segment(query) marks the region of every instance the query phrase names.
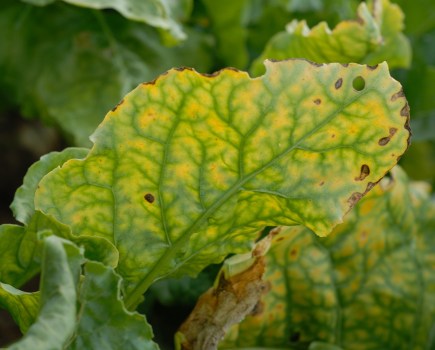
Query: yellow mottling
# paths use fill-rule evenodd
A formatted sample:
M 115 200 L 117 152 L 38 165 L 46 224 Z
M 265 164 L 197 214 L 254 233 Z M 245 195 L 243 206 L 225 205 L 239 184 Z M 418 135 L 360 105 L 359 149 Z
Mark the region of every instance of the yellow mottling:
M 221 134 L 219 133 L 224 133 L 225 130 L 226 132 L 227 126 L 224 122 L 219 119 L 215 117 L 216 118 L 208 118 L 207 120 L 207 124 L 208 124 L 210 129 L 215 131 L 216 133 Z
M 396 274 L 392 277 L 392 279 L 393 283 L 397 285 L 407 285 L 403 282 L 405 282 L 405 280 L 402 275 Z
M 83 215 L 79 212 L 78 213 L 76 212 L 71 218 L 71 222 L 72 226 L 76 226 L 82 223 L 83 219 Z
M 336 298 L 333 292 L 329 290 L 328 292 L 324 294 L 324 302 L 327 307 L 334 306 L 336 303 Z
M 360 285 L 358 281 L 359 280 L 353 280 L 350 284 L 347 290 L 348 295 L 352 295 L 357 292 L 358 292 Z
M 313 279 L 317 280 L 321 280 L 325 275 L 324 271 L 322 267 L 315 267 L 311 270 L 310 274 L 313 278 Z
M 160 99 L 161 97 L 160 89 L 156 86 L 153 84 L 148 84 L 150 85 L 145 85 L 144 88 L 148 90 L 148 93 L 151 99 L 156 100 Z
M 182 164 L 177 164 L 174 166 L 173 167 L 172 172 L 173 170 L 173 175 L 178 179 L 183 178 L 187 175 L 185 174 L 189 174 L 193 171 L 192 170 L 191 166 L 187 163 L 180 163 Z
M 196 119 L 205 115 L 206 115 L 209 109 L 209 106 L 207 106 L 201 103 L 201 101 L 190 101 L 186 106 L 186 114 L 192 119 Z
M 376 202 L 374 199 L 370 198 L 368 198 L 360 204 L 359 205 L 358 209 L 361 215 L 363 216 L 367 214 L 372 211 L 376 203 Z
M 157 120 L 157 111 L 152 108 L 147 108 L 139 117 L 139 119 L 138 123 L 140 127 L 144 129 Z

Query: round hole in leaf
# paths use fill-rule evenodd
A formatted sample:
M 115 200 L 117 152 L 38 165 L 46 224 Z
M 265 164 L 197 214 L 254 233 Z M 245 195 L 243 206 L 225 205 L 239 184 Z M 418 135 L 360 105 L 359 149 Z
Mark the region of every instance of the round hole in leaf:
M 357 91 L 362 91 L 365 87 L 365 79 L 360 76 L 359 76 L 355 78 L 352 83 L 353 88 Z

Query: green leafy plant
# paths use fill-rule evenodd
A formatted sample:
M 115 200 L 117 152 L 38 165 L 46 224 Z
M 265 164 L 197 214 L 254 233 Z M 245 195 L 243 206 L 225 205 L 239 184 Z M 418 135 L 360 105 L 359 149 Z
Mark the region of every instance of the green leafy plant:
M 431 349 L 434 345 L 435 287 L 434 258 L 435 205 L 427 183 L 411 181 L 397 164 L 411 142 L 409 106 L 401 84 L 391 77 L 389 68 L 408 68 L 411 63 L 411 45 L 402 31 L 404 17 L 399 7 L 386 0 L 359 4 L 349 2 L 350 10 L 338 1 L 334 4 L 343 9 L 332 31 L 325 22 L 309 27 L 298 16 L 336 13 L 322 1 L 242 1 L 225 11 L 226 2 L 203 1 L 193 13 L 193 2 L 126 1 L 127 7 L 113 1 L 24 1 L 30 4 L 5 1 L 0 17 L 4 42 L 16 41 L 15 50 L 0 51 L 0 65 L 8 74 L 0 81 L 0 86 L 11 93 L 11 103 L 19 104 L 23 112 L 57 124 L 76 146 L 47 154 L 30 167 L 11 205 L 15 217 L 21 224 L 0 224 L 0 305 L 11 314 L 24 336 L 8 348 L 14 349 L 165 349 L 158 333 L 166 333 L 151 321 L 154 300 L 181 305 L 185 293 L 198 303 L 174 336 L 176 349 Z M 56 37 L 44 46 L 29 46 L 30 37 L 39 42 L 55 29 L 55 22 L 34 30 L 49 14 L 75 22 L 63 47 L 56 44 Z M 283 12 L 295 17 L 284 33 L 269 28 L 262 40 L 263 50 L 251 39 L 265 26 L 263 18 L 281 18 Z M 27 293 L 22 286 L 40 273 L 40 291 Z M 56 59 L 65 63 L 59 74 L 36 74 L 56 66 Z M 204 269 L 223 263 L 214 283 Z M 37 88 L 15 84 L 16 76 L 23 82 L 36 79 Z M 252 75 L 233 67 L 212 72 L 220 63 L 250 70 Z M 184 61 L 197 68 L 176 68 L 161 72 Z M 345 19 L 354 6 L 357 20 Z M 205 19 L 212 21 L 207 30 L 199 26 Z M 58 91 L 56 82 L 60 80 L 68 88 Z M 81 89 L 84 75 L 91 84 Z M 139 81 L 151 78 L 127 94 Z M 102 121 L 101 111 L 112 108 Z

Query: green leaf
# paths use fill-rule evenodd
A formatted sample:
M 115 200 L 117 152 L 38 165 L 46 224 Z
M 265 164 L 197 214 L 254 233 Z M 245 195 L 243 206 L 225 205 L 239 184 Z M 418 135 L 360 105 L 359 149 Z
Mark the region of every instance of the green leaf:
M 51 236 L 45 238 L 42 244 L 45 250 L 43 254 L 42 263 L 41 292 L 33 293 L 25 293 L 5 284 L 0 284 L 0 304 L 8 310 L 20 326 L 21 331 L 27 334 L 23 338 L 9 349 L 27 349 L 30 343 L 36 349 L 58 349 L 67 347 L 69 349 L 118 349 L 126 347 L 130 349 L 158 349 L 157 345 L 150 340 L 153 336 L 151 328 L 143 315 L 126 311 L 120 295 L 121 278 L 111 268 L 95 261 L 87 261 L 84 266 L 84 276 L 79 280 L 81 265 L 84 261 L 83 253 L 76 245 L 61 238 Z
M 119 259 L 119 254 L 115 246 L 105 238 L 99 237 L 82 235 L 78 236 L 72 234 L 71 228 L 57 221 L 52 217 L 37 211 L 32 217 L 28 225 L 24 227 L 15 225 L 0 225 L 0 261 L 0 281 L 14 286 L 19 287 L 40 271 L 41 247 L 38 237 L 43 231 L 45 235 L 52 234 L 64 238 L 73 242 L 79 246 L 85 247 L 85 257 L 91 260 L 95 260 L 111 266 L 116 267 Z
M 33 324 L 39 309 L 40 292 L 29 293 L 19 290 L 8 284 L 4 284 L 0 282 L 0 307 L 7 309 L 20 328 L 21 333 L 26 333 L 31 324 Z
M 302 227 L 284 228 L 276 237 L 267 257 L 267 266 L 265 278 L 273 287 L 263 299 L 256 315 L 249 316 L 229 333 L 226 342 L 221 345 L 223 349 L 238 346 L 293 346 L 316 340 L 326 341 L 346 349 L 428 349 L 435 318 L 435 273 L 433 269 L 435 261 L 435 202 L 429 198 L 426 184 L 409 182 L 404 172 L 396 166 L 392 173 L 392 179 L 385 179 L 371 191 L 346 218 L 345 223 L 336 227 L 329 237 L 321 239 Z M 293 335 L 294 342 L 288 342 L 288 335 Z
M 26 230 L 32 237 L 36 237 L 36 233 L 45 231 L 75 243 L 77 246 L 85 248 L 84 253 L 85 258 L 91 260 L 98 261 L 106 265 L 114 267 L 118 266 L 119 255 L 118 251 L 114 245 L 108 240 L 102 237 L 91 235 L 79 235 L 72 233 L 70 227 L 57 221 L 56 219 L 49 215 L 46 215 L 37 210 L 31 220 Z M 27 238 L 26 240 L 27 244 L 34 244 Z
M 264 72 L 263 61 L 269 59 L 305 58 L 317 63 L 332 62 L 348 63 L 353 62 L 372 64 L 377 64 L 383 61 L 388 61 L 390 67 L 406 67 L 410 64 L 411 52 L 409 43 L 401 31 L 403 27 L 403 14 L 396 5 L 390 4 L 388 0 L 378 1 L 374 0 L 371 12 L 364 2 L 358 7 L 357 20 L 340 22 L 331 32 L 326 22 L 321 22 L 310 30 L 305 21 L 294 20 L 287 25 L 285 32 L 278 33 L 270 40 L 261 56 L 254 61 L 250 71 L 256 76 Z
M 126 281 L 127 304 L 130 308 L 154 281 L 166 276 L 194 275 L 208 264 L 221 261 L 229 252 L 239 253 L 248 250 L 258 230 L 267 225 L 288 225 L 301 224 L 325 236 L 342 217 L 394 164 L 408 146 L 408 108 L 399 83 L 390 77 L 385 63 L 375 67 L 333 64 L 317 66 L 301 59 L 282 62 L 267 62 L 267 74 L 261 78 L 251 79 L 246 73 L 228 69 L 211 76 L 204 76 L 190 69 L 170 71 L 153 82 L 141 85 L 127 96 L 119 106 L 108 114 L 93 136 L 94 146 L 84 160 L 72 160 L 44 177 L 35 196 L 35 207 L 72 227 L 73 234 L 103 237 L 115 244 L 121 255 L 117 271 Z M 360 92 L 352 87 L 355 79 L 364 81 L 365 86 Z
M 18 287 L 25 283 L 39 271 L 39 265 L 34 260 L 34 255 L 37 253 L 38 249 L 35 242 L 36 240 L 36 235 L 31 232 L 27 232 L 25 228 L 17 225 L 12 225 L 6 224 L 0 226 L 0 281 Z
M 27 224 L 34 213 L 34 194 L 41 179 L 52 170 L 63 165 L 67 161 L 71 159 L 77 159 L 84 158 L 87 154 L 89 150 L 84 148 L 68 148 L 60 152 L 52 152 L 43 156 L 40 160 L 32 165 L 28 170 L 24 178 L 22 186 L 17 191 L 11 206 L 13 212 L 16 219 L 21 222 Z
M 126 0 L 122 1 L 114 0 L 62 0 L 65 2 L 73 5 L 95 9 L 114 9 L 128 19 L 143 22 L 151 26 L 168 31 L 171 36 L 177 41 L 186 39 L 186 35 L 183 31 L 177 17 L 181 14 L 185 17 L 189 14 L 192 4 L 192 0 L 173 1 L 157 0 Z M 55 2 L 55 0 L 21 0 L 38 6 L 43 6 Z
M 168 48 L 161 45 L 159 35 L 155 30 L 140 23 L 129 21 L 114 12 L 103 12 L 67 6 L 60 3 L 44 8 L 33 7 L 14 0 L 2 0 L 0 6 L 0 69 L 3 73 L 0 77 L 0 87 L 19 106 L 23 115 L 57 124 L 70 138 L 73 144 L 85 146 L 90 145 L 89 136 L 101 121 L 106 112 L 115 106 L 124 95 L 143 81 L 150 80 L 173 66 L 192 66 L 201 71 L 206 71 L 210 68 L 212 55 L 208 36 L 193 29 L 185 29 L 190 37 L 177 47 Z
M 35 323 L 31 325 L 26 334 L 21 340 L 9 347 L 10 350 L 31 349 L 62 349 L 74 332 L 76 313 L 76 291 L 75 286 L 78 280 L 80 270 L 81 258 L 80 250 L 70 243 L 54 236 L 51 236 L 44 239 L 44 246 L 41 280 L 40 309 Z
M 87 349 L 91 350 L 105 349 L 109 350 L 126 349 L 150 349 L 155 350 L 159 347 L 151 340 L 153 336 L 151 328 L 146 321 L 145 317 L 135 312 L 128 312 L 125 308 L 122 300 L 120 296 L 121 279 L 112 268 L 105 266 L 100 263 L 90 261 L 85 264 L 84 272 L 85 276 L 79 295 L 80 310 L 78 316 L 79 318 L 74 341 L 70 344 L 69 349 Z
M 243 24 L 243 18 L 244 10 L 247 5 L 247 0 L 238 1 L 226 0 L 222 1 L 206 0 L 201 0 L 205 7 L 212 26 L 213 31 L 217 39 L 217 55 L 224 66 L 232 66 L 243 69 L 246 68 L 248 61 L 248 53 L 246 45 L 247 30 Z
M 431 0 L 417 0 L 415 1 L 399 0 L 394 1 L 401 7 L 406 15 L 405 22 L 406 32 L 413 35 L 420 35 L 435 28 L 435 3 Z

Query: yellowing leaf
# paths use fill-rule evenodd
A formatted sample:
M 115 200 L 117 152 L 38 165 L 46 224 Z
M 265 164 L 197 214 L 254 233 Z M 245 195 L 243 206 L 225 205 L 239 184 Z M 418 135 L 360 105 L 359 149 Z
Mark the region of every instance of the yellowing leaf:
M 409 183 L 403 171 L 395 167 L 391 180 L 385 179 L 347 216 L 344 224 L 340 225 L 326 238 L 320 239 L 304 228 L 297 227 L 284 229 L 277 235 L 267 256 L 265 278 L 273 287 L 269 293 L 262 298 L 261 312 L 247 317 L 242 323 L 231 330 L 221 348 L 264 346 L 290 346 L 320 340 L 348 349 L 371 349 L 420 350 L 432 348 L 435 313 L 435 214 L 435 204 L 421 184 Z
M 332 31 L 326 22 L 322 22 L 310 29 L 304 20 L 300 21 L 294 20 L 286 26 L 286 32 L 281 32 L 272 37 L 260 57 L 255 60 L 251 68 L 253 74 L 258 75 L 264 72 L 263 61 L 269 59 L 305 58 L 318 63 L 333 62 L 347 63 L 354 62 L 372 64 L 377 64 L 383 61 L 388 61 L 390 67 L 406 67 L 410 64 L 411 50 L 409 42 L 401 31 L 403 27 L 403 14 L 398 6 L 391 3 L 387 0 L 373 0 L 370 5 L 370 10 L 365 3 L 361 3 L 358 8 L 356 20 L 340 22 Z
M 131 307 L 154 280 L 170 275 L 195 274 L 208 264 L 220 261 L 230 252 L 247 252 L 259 228 L 269 225 L 304 225 L 320 235 L 327 235 L 343 216 L 395 163 L 408 146 L 408 108 L 399 83 L 390 78 L 386 63 L 375 67 L 356 65 L 315 65 L 301 59 L 282 62 L 267 62 L 267 72 L 262 78 L 252 79 L 244 72 L 228 69 L 210 76 L 204 76 L 190 69 L 172 70 L 155 81 L 139 86 L 108 114 L 93 136 L 94 146 L 84 160 L 70 160 L 44 177 L 35 196 L 35 207 L 71 227 L 74 235 L 94 235 L 106 238 L 115 244 L 121 255 L 117 271 L 126 281 L 127 305 Z M 364 86 L 352 88 L 358 79 Z

